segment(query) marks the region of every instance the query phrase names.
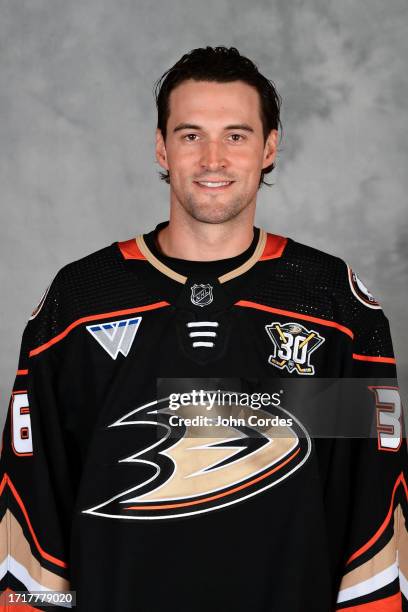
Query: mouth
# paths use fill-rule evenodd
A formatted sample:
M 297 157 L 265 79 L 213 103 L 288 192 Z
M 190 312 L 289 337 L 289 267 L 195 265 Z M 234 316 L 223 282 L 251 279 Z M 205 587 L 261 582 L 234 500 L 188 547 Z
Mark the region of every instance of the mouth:
M 195 184 L 201 189 L 214 192 L 223 191 L 229 188 L 235 181 L 194 181 Z

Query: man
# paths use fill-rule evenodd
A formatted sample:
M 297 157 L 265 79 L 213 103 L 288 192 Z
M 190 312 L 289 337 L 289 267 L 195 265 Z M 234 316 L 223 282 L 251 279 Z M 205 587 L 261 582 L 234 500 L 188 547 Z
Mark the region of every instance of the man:
M 378 303 L 344 260 L 253 226 L 257 192 L 277 158 L 280 99 L 272 83 L 235 49 L 206 47 L 187 54 L 163 76 L 158 92 L 157 160 L 170 187 L 170 219 L 144 235 L 113 244 L 60 270 L 25 328 L 18 370 L 3 437 L 2 524 L 2 574 L 6 597 L 17 591 L 76 591 L 78 610 L 136 612 L 264 611 L 289 612 L 407 610 L 408 555 L 406 461 L 407 451 L 388 321 Z

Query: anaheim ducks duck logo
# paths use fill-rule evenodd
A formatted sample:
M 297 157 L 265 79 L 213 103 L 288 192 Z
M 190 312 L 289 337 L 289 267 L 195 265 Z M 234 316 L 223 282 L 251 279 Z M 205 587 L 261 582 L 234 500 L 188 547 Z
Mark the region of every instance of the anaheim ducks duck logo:
M 349 284 L 352 292 L 357 299 L 366 306 L 372 309 L 381 309 L 381 306 L 374 296 L 371 294 L 365 285 L 354 271 L 348 265 L 348 274 Z
M 234 406 L 245 424 L 213 426 L 201 425 L 174 425 L 174 420 L 186 422 L 194 418 L 208 416 L 208 408 L 189 405 L 180 407 L 176 418 L 166 399 L 144 405 L 132 411 L 108 427 L 132 434 L 134 447 L 148 425 L 159 433 L 159 438 L 133 454 L 116 461 L 116 474 L 122 477 L 111 477 L 119 491 L 113 496 L 84 511 L 82 513 L 112 518 L 144 520 L 163 520 L 206 513 L 242 502 L 262 493 L 286 479 L 305 464 L 309 456 L 311 448 L 310 436 L 297 419 L 282 408 L 273 406 L 273 414 L 262 409 L 255 410 L 247 406 Z M 231 421 L 231 405 L 214 405 L 211 410 L 211 421 Z M 270 425 L 272 418 L 292 425 Z M 119 489 L 127 479 L 132 478 L 131 486 Z M 251 426 L 245 423 L 254 421 L 256 412 L 256 423 Z M 115 442 L 116 449 L 120 446 Z
M 315 375 L 315 368 L 310 362 L 311 354 L 326 340 L 317 331 L 307 329 L 301 324 L 292 322 L 283 324 L 278 322 L 274 322 L 264 327 L 273 343 L 274 347 L 273 353 L 268 357 L 268 363 L 282 370 L 286 368 L 289 373 L 295 372 L 301 375 Z
M 29 320 L 32 320 L 38 315 L 42 308 L 45 302 L 48 293 L 51 286 L 51 283 L 44 292 L 38 304 L 30 315 Z

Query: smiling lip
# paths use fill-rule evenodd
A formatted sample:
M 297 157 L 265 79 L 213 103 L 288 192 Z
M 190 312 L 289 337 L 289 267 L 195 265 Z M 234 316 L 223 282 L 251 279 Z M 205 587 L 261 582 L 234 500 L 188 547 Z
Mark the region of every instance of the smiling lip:
M 208 191 L 212 191 L 216 192 L 218 191 L 222 191 L 226 189 L 232 185 L 234 181 L 194 181 L 195 184 L 200 188 Z M 220 183 L 225 183 L 221 185 L 220 184 Z

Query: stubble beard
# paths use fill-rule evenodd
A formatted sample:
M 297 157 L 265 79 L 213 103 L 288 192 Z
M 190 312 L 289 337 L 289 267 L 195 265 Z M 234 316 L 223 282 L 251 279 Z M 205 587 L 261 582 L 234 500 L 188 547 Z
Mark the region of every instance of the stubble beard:
M 181 202 L 183 207 L 188 214 L 196 220 L 204 223 L 215 224 L 219 224 L 227 222 L 238 216 L 250 203 L 250 199 L 247 194 L 243 194 L 236 196 L 231 200 L 224 202 L 219 201 L 217 195 L 208 197 L 198 198 L 191 192 L 187 194 L 185 199 Z

